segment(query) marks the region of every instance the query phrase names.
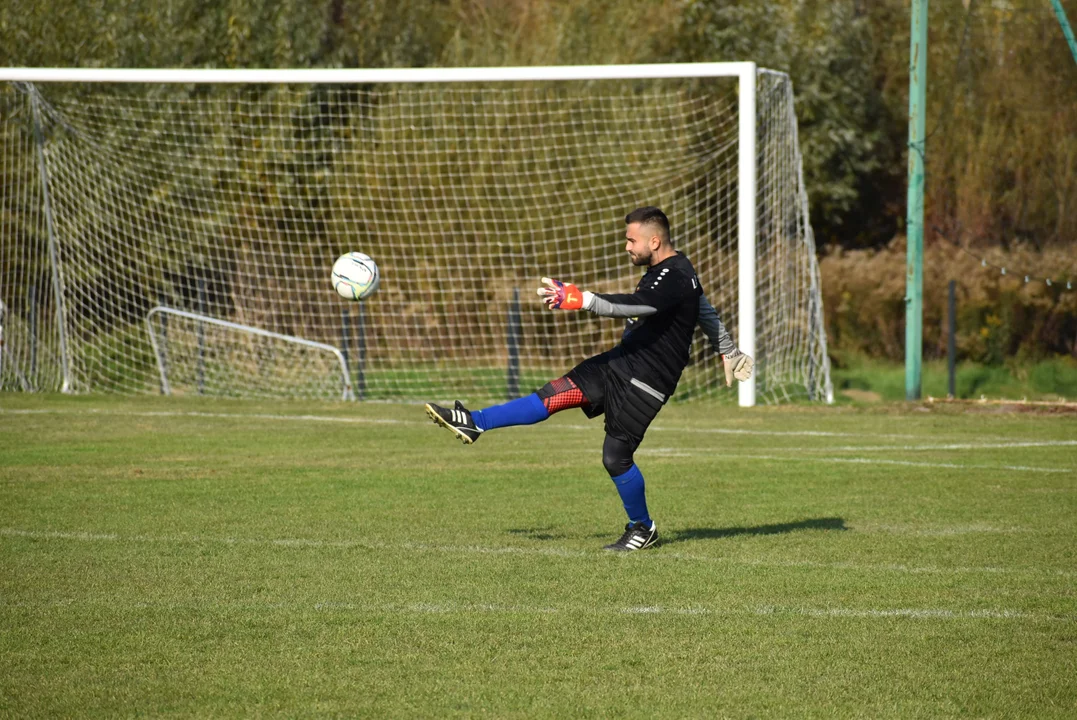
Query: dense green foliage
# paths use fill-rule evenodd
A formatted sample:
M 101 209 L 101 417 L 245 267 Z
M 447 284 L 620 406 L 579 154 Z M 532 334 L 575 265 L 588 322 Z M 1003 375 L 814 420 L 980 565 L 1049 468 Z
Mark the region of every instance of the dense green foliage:
M 1012 361 L 1002 365 L 989 365 L 963 360 L 955 365 L 955 399 L 991 402 L 1024 401 L 1048 403 L 1073 402 L 1077 397 L 1077 362 L 1067 356 L 1032 363 Z M 904 365 L 900 363 L 873 360 L 863 355 L 842 354 L 840 363 L 832 366 L 832 377 L 837 403 L 873 403 L 902 401 L 906 398 Z M 924 362 L 922 376 L 923 397 L 946 399 L 949 392 L 949 376 L 947 363 L 944 359 Z
M 465 448 L 411 406 L 315 404 L 282 407 L 248 402 L 7 396 L 0 398 L 0 716 L 667 717 L 1071 717 L 1077 688 L 1074 493 L 1076 416 L 1041 416 L 931 408 L 912 410 L 723 409 L 699 404 L 666 408 L 637 455 L 665 544 L 630 557 L 612 557 L 598 548 L 618 534 L 624 513 L 601 463 L 601 424 L 567 412 L 537 426 L 498 431 Z
M 316 3 L 258 0 L 149 2 L 15 0 L 0 7 L 0 66 L 369 67 L 650 62 L 750 59 L 793 75 L 814 225 L 821 241 L 849 246 L 884 245 L 903 224 L 909 14 L 905 2 L 808 1 L 604 0 L 532 3 L 491 0 L 326 0 Z M 1047 0 L 1020 0 L 1003 4 L 970 1 L 931 4 L 929 73 L 928 228 L 938 224 L 972 242 L 999 243 L 1023 237 L 1037 245 L 1072 242 L 1077 231 L 1077 69 Z M 1077 1 L 1063 2 L 1072 20 L 1077 14 Z
M 539 3 L 486 0 L 326 0 L 314 3 L 259 0 L 149 2 L 17 0 L 0 5 L 0 65 L 198 67 L 402 67 L 694 61 L 747 59 L 792 74 L 812 221 L 823 260 L 826 324 L 838 357 L 845 351 L 897 359 L 903 355 L 903 247 L 909 35 L 907 2 L 696 0 L 555 0 Z M 960 279 L 959 354 L 973 361 L 995 363 L 1018 356 L 1077 355 L 1076 295 L 1034 284 L 1024 288 L 956 259 L 938 234 L 1021 273 L 1077 281 L 1073 257 L 1077 243 L 1077 69 L 1048 0 L 931 3 L 927 164 L 927 267 L 925 285 L 925 353 L 936 358 L 944 351 L 945 283 Z M 1077 0 L 1063 2 L 1072 22 L 1077 20 Z M 238 185 L 245 192 L 268 194 L 250 182 Z

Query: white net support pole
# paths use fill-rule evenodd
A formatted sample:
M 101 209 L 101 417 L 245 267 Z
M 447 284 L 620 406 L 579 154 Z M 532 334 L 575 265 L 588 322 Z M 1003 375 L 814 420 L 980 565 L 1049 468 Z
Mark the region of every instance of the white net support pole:
M 50 264 L 55 303 L 56 324 L 59 340 L 59 355 L 63 380 L 60 391 L 66 394 L 72 392 L 72 387 L 66 327 L 65 297 L 61 269 L 57 254 L 57 246 L 48 185 L 48 174 L 44 156 L 40 100 L 36 93 L 31 91 L 30 100 L 33 111 L 34 143 L 38 160 L 40 182 L 42 190 L 42 212 L 44 216 L 47 234 Z
M 755 63 L 748 63 L 739 72 L 739 93 L 740 111 L 738 115 L 738 190 L 737 195 L 738 243 L 738 343 L 741 350 L 752 357 L 756 355 L 756 116 L 756 96 L 757 76 Z M 756 404 L 756 376 L 738 384 L 738 404 L 742 407 L 750 407 Z

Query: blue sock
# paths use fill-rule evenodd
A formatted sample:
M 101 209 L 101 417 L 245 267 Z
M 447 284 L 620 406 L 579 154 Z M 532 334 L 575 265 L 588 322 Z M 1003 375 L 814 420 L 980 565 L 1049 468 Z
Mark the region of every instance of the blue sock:
M 642 522 L 649 528 L 653 524 L 648 512 L 645 496 L 645 485 L 644 478 L 637 465 L 633 464 L 629 470 L 618 476 L 611 478 L 615 484 L 631 523 Z
M 472 420 L 478 428 L 484 431 L 507 426 L 535 424 L 548 418 L 549 414 L 544 404 L 535 392 L 531 394 L 499 405 L 472 412 Z

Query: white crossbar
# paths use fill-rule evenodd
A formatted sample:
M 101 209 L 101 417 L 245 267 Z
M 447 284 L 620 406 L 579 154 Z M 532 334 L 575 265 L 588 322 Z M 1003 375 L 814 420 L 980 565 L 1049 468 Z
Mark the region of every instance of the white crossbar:
M 755 72 L 755 63 L 748 62 L 696 63 L 460 68 L 402 68 L 380 69 L 360 68 L 292 69 L 74 68 L 34 68 L 28 67 L 0 68 L 0 81 L 38 82 L 173 83 L 213 84 L 220 83 L 253 84 L 282 83 L 418 83 L 641 79 L 739 76 Z

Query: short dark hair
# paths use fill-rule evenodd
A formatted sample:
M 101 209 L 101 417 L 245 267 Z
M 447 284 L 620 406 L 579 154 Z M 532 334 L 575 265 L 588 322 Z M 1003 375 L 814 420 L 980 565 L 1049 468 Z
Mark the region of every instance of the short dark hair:
M 635 209 L 626 216 L 625 221 L 626 225 L 634 223 L 646 224 L 660 229 L 663 240 L 671 243 L 670 226 L 669 220 L 663 211 L 657 207 L 653 206 L 646 206 Z

